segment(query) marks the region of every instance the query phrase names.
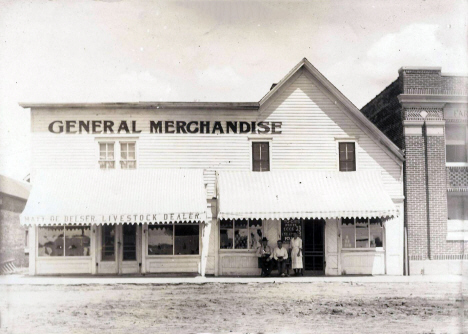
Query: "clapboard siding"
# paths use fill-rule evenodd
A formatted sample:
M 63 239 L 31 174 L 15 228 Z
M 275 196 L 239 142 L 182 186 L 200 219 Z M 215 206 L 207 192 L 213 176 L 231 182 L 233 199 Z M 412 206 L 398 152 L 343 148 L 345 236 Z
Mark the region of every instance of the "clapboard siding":
M 229 169 L 250 170 L 251 152 L 249 134 L 149 134 L 149 122 L 167 120 L 224 122 L 229 121 L 259 121 L 282 122 L 281 134 L 272 135 L 271 150 L 272 169 L 314 169 L 337 170 L 337 143 L 335 138 L 356 137 L 358 142 L 357 152 L 358 170 L 381 170 L 387 192 L 394 197 L 402 197 L 401 167 L 378 145 L 363 131 L 311 80 L 302 73 L 298 78 L 282 91 L 268 107 L 260 111 L 199 110 L 125 109 L 112 110 L 106 109 L 33 110 L 32 126 L 33 136 L 33 179 L 34 169 L 45 168 L 98 168 L 96 135 L 86 134 L 49 134 L 47 128 L 49 123 L 55 120 L 111 120 L 115 122 L 136 120 L 141 134 L 126 136 L 137 137 L 138 168 L 196 168 L 205 169 L 205 181 L 207 185 L 207 198 L 215 197 L 215 174 L 217 170 Z

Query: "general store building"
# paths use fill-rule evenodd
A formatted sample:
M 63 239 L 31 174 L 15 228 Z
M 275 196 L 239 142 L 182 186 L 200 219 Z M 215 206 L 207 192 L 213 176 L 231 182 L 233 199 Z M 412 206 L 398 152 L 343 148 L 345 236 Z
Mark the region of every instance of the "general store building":
M 408 235 L 409 274 L 462 274 L 468 259 L 468 135 L 467 127 L 468 117 L 468 77 L 464 75 L 446 74 L 442 72 L 440 67 L 404 67 L 399 70 L 399 77 L 364 107 L 361 111 L 375 124 L 400 148 L 405 151 L 405 195 L 406 199 L 405 218 Z
M 281 238 L 287 243 L 293 231 L 298 231 L 304 242 L 304 265 L 306 274 L 342 275 L 347 274 L 403 274 L 404 254 L 403 156 L 401 151 L 316 69 L 304 58 L 258 102 L 235 103 L 169 102 L 54 104 L 22 103 L 23 108 L 31 108 L 32 153 L 31 194 L 21 219 L 30 231 L 30 274 L 139 274 L 182 273 L 200 275 L 260 275 L 256 253 L 261 238 L 267 237 L 272 247 Z

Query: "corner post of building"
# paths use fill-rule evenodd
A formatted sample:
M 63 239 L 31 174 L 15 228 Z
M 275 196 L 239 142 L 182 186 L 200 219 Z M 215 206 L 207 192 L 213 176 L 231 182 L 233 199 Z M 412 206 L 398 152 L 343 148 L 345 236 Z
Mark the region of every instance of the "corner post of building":
M 447 230 L 440 228 L 446 226 L 447 216 L 447 202 L 446 198 L 447 190 L 446 176 L 445 139 L 444 134 L 445 122 L 443 119 L 443 114 L 442 109 L 439 110 L 433 110 L 428 116 L 425 123 L 426 127 L 426 144 L 427 148 L 426 152 L 427 160 L 427 191 L 428 213 L 429 243 L 429 247 L 428 251 L 430 260 L 435 259 L 434 254 L 444 253 Z
M 28 231 L 29 241 L 29 275 L 32 276 L 36 274 L 36 267 L 37 245 L 37 227 L 33 225 L 28 226 L 29 233 Z
M 420 114 L 422 109 L 413 108 L 412 106 L 404 107 L 403 111 L 404 139 L 404 147 L 406 159 L 405 164 L 405 174 L 404 191 L 406 199 L 406 205 L 405 209 L 408 232 L 409 247 L 408 254 L 410 260 L 426 260 L 428 255 L 428 240 L 427 236 L 428 232 L 427 217 L 426 168 L 426 162 L 425 141 L 423 135 L 423 129 L 424 121 Z

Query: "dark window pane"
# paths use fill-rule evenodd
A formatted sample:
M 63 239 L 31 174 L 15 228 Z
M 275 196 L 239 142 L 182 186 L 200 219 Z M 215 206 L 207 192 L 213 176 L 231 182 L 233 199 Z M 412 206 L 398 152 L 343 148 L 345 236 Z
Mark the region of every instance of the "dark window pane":
M 64 256 L 64 226 L 51 226 L 49 227 L 38 227 L 38 256 Z
M 102 241 L 101 260 L 104 261 L 115 261 L 115 225 L 103 225 L 102 228 Z
M 356 248 L 368 248 L 369 246 L 369 227 L 368 220 L 366 219 L 356 219 Z
M 123 261 L 135 261 L 136 259 L 136 235 L 137 225 L 135 224 L 125 224 L 122 226 L 123 240 Z
M 234 235 L 235 249 L 247 249 L 248 247 L 248 221 L 246 220 L 236 220 L 235 223 Z
M 173 235 L 173 225 L 148 225 L 148 255 L 173 255 L 173 248 L 174 244 Z
M 184 255 L 199 254 L 199 225 L 175 225 L 175 255 Z
M 262 220 L 260 219 L 250 219 L 249 222 L 249 226 L 250 240 L 249 249 L 256 249 L 261 246 L 261 241 L 263 236 L 262 229 Z
M 446 148 L 446 161 L 449 162 L 467 162 L 467 149 L 466 145 L 447 145 Z
M 252 144 L 252 160 L 253 164 L 252 169 L 254 171 L 268 171 L 270 170 L 269 161 L 269 143 L 261 142 L 255 142 L 253 143 Z
M 342 171 L 354 171 L 356 170 L 355 159 L 355 144 L 353 143 L 339 143 L 339 170 Z
M 90 256 L 90 226 L 65 226 L 65 256 Z

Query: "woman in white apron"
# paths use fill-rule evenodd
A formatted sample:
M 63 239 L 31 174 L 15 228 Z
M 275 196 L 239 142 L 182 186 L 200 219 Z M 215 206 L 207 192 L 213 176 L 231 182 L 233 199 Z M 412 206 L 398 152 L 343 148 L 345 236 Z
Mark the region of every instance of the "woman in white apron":
M 295 275 L 303 274 L 303 269 L 302 248 L 302 239 L 298 237 L 298 233 L 294 231 L 293 236 L 294 237 L 290 240 L 292 267 L 293 270 L 294 268 Z

